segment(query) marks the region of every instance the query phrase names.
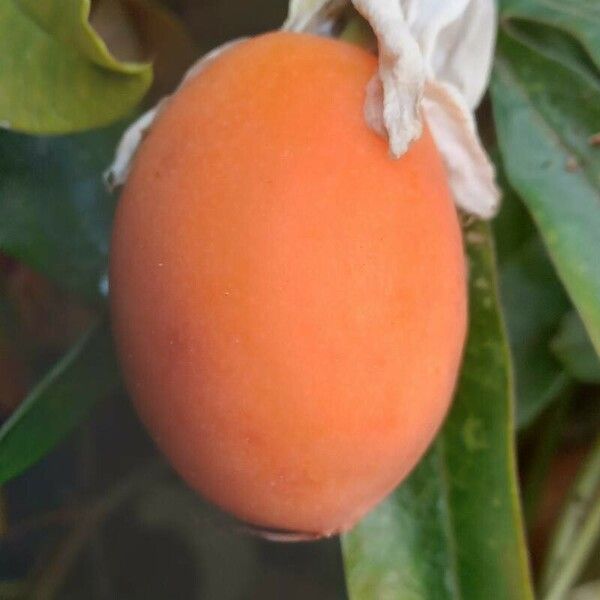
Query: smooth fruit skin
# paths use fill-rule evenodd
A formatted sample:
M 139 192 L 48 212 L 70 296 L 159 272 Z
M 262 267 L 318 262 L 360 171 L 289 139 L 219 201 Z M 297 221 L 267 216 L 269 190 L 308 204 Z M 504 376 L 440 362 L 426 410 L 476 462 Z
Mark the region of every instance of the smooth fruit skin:
M 110 283 L 113 326 L 126 381 L 142 420 L 178 472 L 198 492 L 235 516 L 256 526 L 323 535 L 347 529 L 405 478 L 429 445 L 449 406 L 459 366 L 466 328 L 465 268 L 460 230 L 441 161 L 428 131 L 399 161 L 389 158 L 386 142 L 368 128 L 362 116 L 366 85 L 376 69 L 375 57 L 343 42 L 292 33 L 273 33 L 242 42 L 220 55 L 177 93 L 143 142 L 118 207 L 112 243 Z

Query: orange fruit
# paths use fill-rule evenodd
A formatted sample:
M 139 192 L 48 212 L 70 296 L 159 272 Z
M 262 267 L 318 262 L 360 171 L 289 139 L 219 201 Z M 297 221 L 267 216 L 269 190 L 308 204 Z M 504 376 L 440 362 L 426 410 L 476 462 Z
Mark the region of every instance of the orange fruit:
M 428 132 L 399 160 L 390 159 L 385 141 L 370 130 L 363 119 L 365 87 L 377 68 L 371 54 L 340 41 L 280 31 L 236 44 L 212 61 L 174 96 L 141 146 L 118 207 L 113 235 L 110 280 L 114 332 L 128 387 L 141 418 L 174 467 L 193 488 L 226 511 L 258 527 L 321 535 L 345 530 L 388 493 L 409 473 L 431 442 L 450 404 L 465 336 L 466 310 L 465 266 L 459 226 L 440 157 Z

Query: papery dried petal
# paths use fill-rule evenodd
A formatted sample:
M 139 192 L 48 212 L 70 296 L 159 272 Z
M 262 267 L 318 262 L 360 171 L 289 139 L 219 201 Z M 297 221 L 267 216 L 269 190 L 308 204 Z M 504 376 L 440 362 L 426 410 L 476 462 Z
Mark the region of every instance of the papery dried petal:
M 398 0 L 352 0 L 355 7 L 370 24 L 378 40 L 379 54 L 379 67 L 378 76 L 381 82 L 383 93 L 383 105 L 381 109 L 392 155 L 398 157 L 405 153 L 410 143 L 419 137 L 422 131 L 420 108 L 425 77 L 425 72 L 421 54 L 418 45 L 409 30 L 401 7 Z M 379 125 L 378 121 L 368 116 L 376 114 L 377 108 L 372 103 L 378 101 L 379 95 L 370 93 L 367 97 L 367 106 L 364 111 L 369 123 L 376 130 Z M 370 84 L 371 90 L 376 90 L 376 84 Z
M 462 95 L 471 109 L 475 108 L 480 101 L 488 83 L 492 64 L 497 24 L 495 0 L 416 0 L 401 0 L 407 22 L 412 35 L 416 39 L 422 53 L 428 78 L 451 83 Z
M 129 174 L 133 158 L 140 144 L 167 100 L 167 97 L 158 102 L 158 104 L 146 112 L 129 126 L 121 138 L 119 143 L 112 163 L 108 169 L 104 172 L 104 180 L 108 189 L 112 191 L 125 183 Z
M 458 207 L 482 218 L 490 218 L 497 213 L 500 195 L 495 183 L 494 169 L 479 139 L 472 111 L 479 102 L 488 82 L 492 62 L 496 27 L 496 9 L 493 0 L 352 0 L 355 6 L 367 20 L 377 36 L 379 44 L 379 77 L 382 83 L 371 82 L 366 89 L 365 118 L 372 129 L 381 134 L 384 125 L 388 135 L 391 153 L 397 157 L 406 151 L 410 142 L 418 136 L 421 126 L 419 109 L 421 104 L 427 121 L 447 168 L 450 185 Z M 425 97 L 422 92 L 425 78 Z
M 482 145 L 477 132 L 474 118 L 464 98 L 453 86 L 440 82 L 427 81 L 423 103 L 428 126 L 442 155 L 449 178 L 449 182 L 456 204 L 465 211 L 485 219 L 493 217 L 498 210 L 500 194 L 495 182 L 494 168 Z

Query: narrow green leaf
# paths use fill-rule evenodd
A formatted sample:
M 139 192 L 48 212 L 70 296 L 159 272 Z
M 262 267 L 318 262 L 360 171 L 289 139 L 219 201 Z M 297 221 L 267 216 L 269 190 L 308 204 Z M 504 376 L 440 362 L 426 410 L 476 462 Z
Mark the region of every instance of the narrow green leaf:
M 4 424 L 0 430 L 0 485 L 14 477 L 35 463 L 49 451 L 83 419 L 95 402 L 111 393 L 119 384 L 119 372 L 113 353 L 111 336 L 107 325 L 103 324 L 91 329 L 80 342 L 71 349 L 38 384 L 19 407 Z
M 591 343 L 588 335 L 576 311 L 571 311 L 563 319 L 558 333 L 552 343 L 552 349 L 571 376 L 585 383 L 600 384 L 600 360 Z
M 505 180 L 501 165 L 496 160 L 501 186 L 504 191 L 501 212 L 492 224 L 498 248 L 500 292 L 514 362 L 516 402 L 516 420 L 518 428 L 526 427 L 564 390 L 570 379 L 550 348 L 550 343 L 559 327 L 561 319 L 571 306 L 556 275 L 534 225 L 521 202 Z
M 600 127 L 600 87 L 566 67 L 539 54 L 520 42 L 501 33 L 491 90 L 499 144 L 508 178 L 530 211 L 563 283 L 586 325 L 596 349 L 600 349 L 600 235 L 600 151 L 588 140 Z
M 99 284 L 107 268 L 110 230 L 115 198 L 106 191 L 102 181 L 102 173 L 110 161 L 123 128 L 123 123 L 107 129 L 67 136 L 39 138 L 0 130 L 0 251 L 19 259 L 50 278 L 64 288 L 93 302 L 100 297 Z
M 580 75 L 589 79 L 592 84 L 598 84 L 600 80 L 600 71 L 584 47 L 572 36 L 560 30 L 547 25 L 532 22 L 513 19 L 505 23 L 505 29 L 510 35 L 546 57 L 559 63 Z
M 501 0 L 501 15 L 504 21 L 522 21 L 526 24 L 544 25 L 569 35 L 578 40 L 598 68 L 600 68 L 600 4 L 594 0 L 562 0 L 558 2 L 550 2 L 546 0 Z
M 569 308 L 569 304 L 560 286 L 556 285 L 554 273 L 541 242 L 537 237 L 533 237 L 503 265 L 500 272 L 501 294 L 515 364 L 517 408 L 516 413 L 517 427 L 523 428 L 533 421 L 543 410 L 568 384 L 569 378 L 550 349 L 550 343 L 558 328 L 560 320 Z
M 89 24 L 90 0 L 4 0 L 0 5 L 0 121 L 5 128 L 32 133 L 66 133 L 105 125 L 129 113 L 138 103 L 150 85 L 152 76 L 150 65 L 120 62 L 110 54 L 104 43 Z
M 481 223 L 470 226 L 466 233 L 470 266 L 470 329 L 462 371 L 453 407 L 443 428 L 428 454 L 405 483 L 342 540 L 349 593 L 354 600 L 386 599 L 411 600 L 436 599 L 471 600 L 515 600 L 532 598 L 517 487 L 514 450 L 510 361 L 498 303 L 494 256 L 489 226 Z

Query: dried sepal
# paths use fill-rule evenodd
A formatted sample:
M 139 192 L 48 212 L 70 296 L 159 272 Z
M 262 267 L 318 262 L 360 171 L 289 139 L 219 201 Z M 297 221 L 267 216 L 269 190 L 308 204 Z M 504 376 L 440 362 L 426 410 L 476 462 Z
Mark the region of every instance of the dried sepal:
M 469 108 L 473 109 L 479 104 L 488 84 L 494 52 L 496 27 L 496 0 L 446 0 L 442 3 L 437 0 L 402 0 L 409 29 L 416 40 L 422 53 L 428 79 L 440 80 L 455 87 L 464 98 Z
M 377 132 L 388 137 L 391 155 L 398 157 L 406 151 L 410 143 L 421 135 L 422 128 L 420 112 L 425 76 L 420 50 L 408 28 L 399 0 L 352 0 L 352 4 L 369 23 L 377 37 L 379 50 L 379 72 L 368 86 L 364 112 L 368 124 Z M 283 26 L 286 30 L 325 34 L 330 34 L 349 3 L 342 0 L 291 0 L 288 17 Z
M 464 99 L 453 86 L 437 81 L 428 81 L 426 85 L 423 106 L 429 128 L 436 142 L 438 149 L 444 160 L 451 190 L 457 206 L 469 213 L 485 219 L 492 218 L 497 212 L 500 194 L 495 182 L 495 174 L 493 166 L 482 145 L 478 135 L 474 118 Z
M 376 130 L 381 130 L 382 122 L 387 132 L 391 155 L 398 157 L 405 153 L 411 142 L 420 137 L 422 130 L 420 109 L 425 79 L 425 72 L 421 52 L 407 25 L 402 8 L 398 0 L 351 0 L 359 13 L 368 21 L 378 40 L 379 60 L 379 69 L 375 81 L 369 84 L 365 110 L 366 121 Z M 382 111 L 381 118 L 376 117 L 378 109 Z
M 494 0 L 430 0 L 350 0 L 356 9 L 368 22 L 377 38 L 379 51 L 379 71 L 366 88 L 364 112 L 366 122 L 378 133 L 388 139 L 391 154 L 397 158 L 407 151 L 411 142 L 421 135 L 423 113 L 446 164 L 451 188 L 458 206 L 480 218 L 491 218 L 498 209 L 499 193 L 495 183 L 494 170 L 479 139 L 472 111 L 479 102 L 488 82 L 494 48 L 496 24 L 496 9 Z M 351 4 L 347 0 L 291 0 L 288 17 L 282 28 L 286 30 L 331 35 Z M 132 125 L 124 135 L 113 164 L 105 175 L 112 187 L 124 183 L 137 148 L 154 121 L 168 101 L 168 96 Z M 188 72 L 181 85 L 201 69 L 236 40 L 216 49 L 201 59 Z
M 500 194 L 495 183 L 494 169 L 478 137 L 473 111 L 481 99 L 488 82 L 492 62 L 496 27 L 496 8 L 493 0 L 411 0 L 353 0 L 354 5 L 370 24 L 378 38 L 379 50 L 379 84 L 373 80 L 366 89 L 365 117 L 370 126 L 381 135 L 387 132 L 391 153 L 395 156 L 403 155 L 411 141 L 417 137 L 421 126 L 421 108 L 447 168 L 451 188 L 457 205 L 470 213 L 482 218 L 491 218 L 497 212 Z
M 128 127 L 121 139 L 119 143 L 112 163 L 108 169 L 104 172 L 104 180 L 108 189 L 112 191 L 126 182 L 134 156 L 139 146 L 161 110 L 168 98 L 163 98 L 156 106 L 146 112 Z

